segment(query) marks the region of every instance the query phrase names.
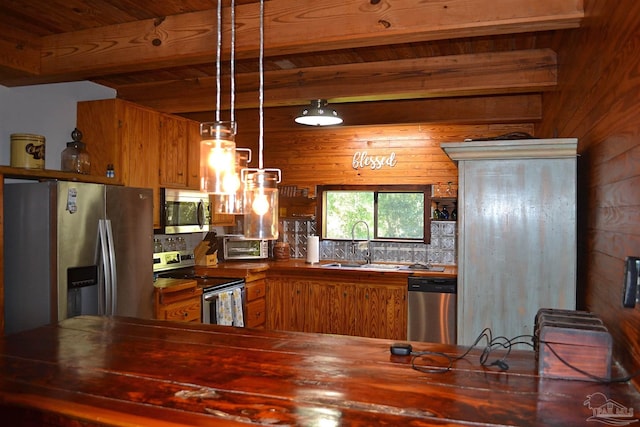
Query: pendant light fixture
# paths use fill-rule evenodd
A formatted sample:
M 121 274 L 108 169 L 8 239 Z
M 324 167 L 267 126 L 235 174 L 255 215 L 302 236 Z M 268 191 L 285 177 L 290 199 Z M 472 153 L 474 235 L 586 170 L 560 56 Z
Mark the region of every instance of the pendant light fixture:
M 236 148 L 235 153 L 235 174 L 227 174 L 224 187 L 229 191 L 226 193 L 213 195 L 213 212 L 221 214 L 233 214 L 240 215 L 244 213 L 244 188 L 242 184 L 241 175 L 243 169 L 246 169 L 251 161 L 252 151 L 247 148 Z
M 221 121 L 221 60 L 222 38 L 222 0 L 217 0 L 217 36 L 216 59 L 216 114 L 214 122 L 205 122 L 200 124 L 200 190 L 215 195 L 235 193 L 236 189 L 232 188 L 233 176 L 236 172 L 236 149 L 235 138 L 237 131 L 233 108 L 234 96 L 233 55 L 231 61 L 232 67 L 231 78 L 232 82 L 231 121 Z M 235 38 L 235 0 L 232 0 L 232 39 Z M 232 40 L 232 56 L 234 49 Z
M 277 185 L 281 180 L 281 169 L 264 169 L 263 164 L 264 138 L 264 68 L 263 64 L 264 50 L 264 0 L 260 0 L 260 26 L 259 61 L 259 148 L 258 152 L 259 168 L 246 168 L 242 170 L 241 176 L 244 187 L 244 204 L 245 208 L 244 219 L 244 234 L 246 238 L 276 240 L 278 236 L 278 189 Z
M 233 214 L 240 215 L 244 213 L 244 190 L 241 178 L 241 170 L 248 167 L 248 165 L 251 161 L 252 152 L 248 148 L 234 148 L 235 159 L 232 163 L 233 166 L 229 168 L 221 167 L 219 173 L 212 173 L 216 175 L 212 200 L 213 212 L 221 214 Z M 231 34 L 230 43 L 230 122 L 218 122 L 221 128 L 227 128 L 226 123 L 228 123 L 229 129 L 232 129 L 234 144 L 235 147 L 235 135 L 237 130 L 235 118 L 235 63 L 236 19 L 235 0 L 231 0 L 230 7 Z M 217 86 L 217 92 L 219 96 L 221 92 L 220 84 L 218 76 Z M 223 155 L 225 163 L 229 159 L 228 152 Z M 221 23 L 221 14 L 219 14 L 218 19 Z M 219 51 L 216 57 L 221 58 Z M 216 73 L 219 77 L 219 68 Z M 232 148 L 229 144 L 228 149 Z M 218 103 L 220 99 L 218 95 Z
M 295 118 L 295 122 L 300 124 L 312 126 L 324 126 L 337 125 L 342 123 L 343 119 L 339 116 L 337 112 L 328 106 L 327 100 L 323 99 L 318 99 L 310 101 L 310 105 L 304 108 L 299 116 Z

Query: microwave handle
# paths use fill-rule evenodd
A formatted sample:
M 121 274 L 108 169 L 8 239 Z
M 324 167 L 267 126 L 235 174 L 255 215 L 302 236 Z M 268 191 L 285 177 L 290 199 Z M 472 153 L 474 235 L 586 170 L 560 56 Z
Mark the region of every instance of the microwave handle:
M 202 200 L 198 200 L 197 211 L 197 217 L 198 225 L 200 229 L 203 229 L 205 224 L 204 223 L 205 219 L 204 204 Z

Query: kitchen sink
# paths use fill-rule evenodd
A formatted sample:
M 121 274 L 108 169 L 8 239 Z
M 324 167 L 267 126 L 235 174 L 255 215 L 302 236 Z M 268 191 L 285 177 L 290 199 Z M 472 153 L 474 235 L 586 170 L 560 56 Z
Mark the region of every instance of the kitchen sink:
M 331 263 L 322 265 L 322 267 L 328 268 L 345 269 L 373 270 L 398 270 L 409 266 L 398 264 L 381 264 L 373 263 L 369 264 L 347 263 Z
M 376 263 L 367 264 L 351 263 L 339 263 L 330 263 L 321 265 L 323 268 L 340 269 L 376 270 L 394 271 L 395 270 L 416 270 L 427 271 L 442 272 L 446 269 L 442 266 L 433 266 L 429 264 L 415 263 L 417 264 L 398 264 Z

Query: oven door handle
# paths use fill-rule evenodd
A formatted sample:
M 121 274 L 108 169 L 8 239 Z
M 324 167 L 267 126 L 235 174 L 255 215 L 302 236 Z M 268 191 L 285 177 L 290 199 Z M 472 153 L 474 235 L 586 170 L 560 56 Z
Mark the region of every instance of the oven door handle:
M 203 296 L 203 300 L 207 302 L 211 302 L 216 300 L 218 297 L 218 293 L 211 293 L 209 294 L 204 294 Z

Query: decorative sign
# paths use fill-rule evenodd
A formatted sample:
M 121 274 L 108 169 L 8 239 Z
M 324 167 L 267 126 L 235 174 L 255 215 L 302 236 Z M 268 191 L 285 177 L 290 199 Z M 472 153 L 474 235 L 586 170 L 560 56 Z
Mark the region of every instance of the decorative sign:
M 389 155 L 377 156 L 369 156 L 365 150 L 361 152 L 355 152 L 353 156 L 352 163 L 352 167 L 357 170 L 369 167 L 373 170 L 378 170 L 383 168 L 384 166 L 393 167 L 397 164 L 396 156 L 395 152 L 391 152 Z

